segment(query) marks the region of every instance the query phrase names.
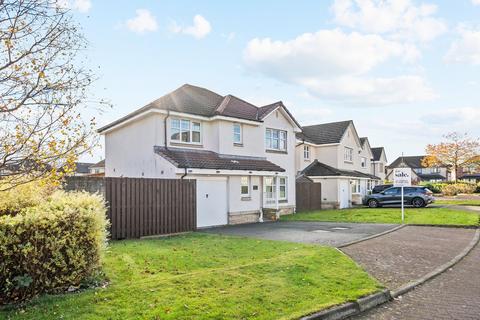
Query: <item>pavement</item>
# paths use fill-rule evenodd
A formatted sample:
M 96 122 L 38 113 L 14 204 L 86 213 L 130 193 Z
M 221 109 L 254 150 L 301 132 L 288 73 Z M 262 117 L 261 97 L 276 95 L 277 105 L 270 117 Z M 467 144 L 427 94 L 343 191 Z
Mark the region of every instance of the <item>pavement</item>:
M 242 236 L 262 239 L 288 241 L 293 242 L 317 244 L 337 247 L 347 243 L 381 233 L 399 226 L 392 224 L 336 223 L 337 222 L 286 222 L 279 222 L 271 222 L 251 224 L 218 227 L 199 230 L 201 232 L 218 234 Z
M 480 320 L 480 247 L 478 244 L 467 256 L 449 270 L 393 301 L 380 306 L 358 316 L 348 319 L 359 320 L 401 320 L 405 319 L 414 320 Z
M 342 248 L 342 251 L 359 263 L 363 268 L 382 283 L 389 289 L 393 290 L 411 281 L 419 278 L 429 273 L 439 266 L 449 261 L 460 253 L 464 248 L 468 246 L 475 233 L 474 229 L 415 226 L 407 226 L 394 232 L 372 239 Z

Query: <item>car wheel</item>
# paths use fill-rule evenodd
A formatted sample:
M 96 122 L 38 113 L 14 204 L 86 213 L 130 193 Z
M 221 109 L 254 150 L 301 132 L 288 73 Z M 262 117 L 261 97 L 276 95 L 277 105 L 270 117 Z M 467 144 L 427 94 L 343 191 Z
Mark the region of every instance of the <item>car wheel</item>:
M 368 206 L 371 208 L 375 208 L 379 207 L 379 203 L 378 201 L 374 199 L 370 199 L 368 202 Z
M 412 201 L 412 205 L 416 208 L 420 208 L 425 206 L 425 201 L 421 198 L 414 198 Z

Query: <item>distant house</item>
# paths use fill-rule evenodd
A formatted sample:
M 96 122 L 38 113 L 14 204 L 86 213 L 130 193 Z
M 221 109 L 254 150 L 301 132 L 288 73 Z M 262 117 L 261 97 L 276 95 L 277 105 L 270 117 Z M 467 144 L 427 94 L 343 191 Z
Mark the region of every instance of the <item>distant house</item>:
M 422 182 L 437 182 L 448 181 L 452 180 L 452 176 L 448 166 L 424 167 L 422 164 L 422 160 L 426 157 L 423 155 L 421 156 L 407 156 L 399 157 L 387 167 L 387 171 L 386 180 L 393 180 L 393 172 L 395 168 L 404 167 L 408 167 L 412 169 L 413 173 L 412 179 L 412 183 L 416 184 Z
M 102 160 L 98 162 L 89 166 L 89 174 L 91 175 L 100 176 L 104 176 L 105 172 L 105 160 Z
M 458 169 L 457 175 L 459 180 L 472 183 L 479 183 L 480 181 L 480 168 L 478 164 L 477 164 L 479 160 L 480 162 L 480 156 L 478 156 L 474 159 L 477 163 L 473 163 L 468 165 L 465 165 Z
M 70 175 L 75 176 L 85 176 L 90 174 L 90 166 L 94 165 L 94 163 L 82 162 L 76 162 L 75 165 L 75 171 Z
M 373 156 L 372 163 L 371 161 L 372 169 L 371 173 L 376 176 L 380 178 L 384 181 L 386 177 L 386 170 L 387 160 L 386 153 L 384 147 L 375 147 L 371 148 Z
M 345 208 L 350 207 L 354 204 L 360 204 L 363 196 L 367 194 L 374 186 L 381 183 L 381 178 L 373 175 L 371 170 L 373 156 L 368 139 L 359 137 L 352 120 L 348 121 L 334 122 L 302 127 L 302 132 L 297 134 L 296 163 L 299 177 L 305 176 L 317 183 L 322 183 L 322 207 Z

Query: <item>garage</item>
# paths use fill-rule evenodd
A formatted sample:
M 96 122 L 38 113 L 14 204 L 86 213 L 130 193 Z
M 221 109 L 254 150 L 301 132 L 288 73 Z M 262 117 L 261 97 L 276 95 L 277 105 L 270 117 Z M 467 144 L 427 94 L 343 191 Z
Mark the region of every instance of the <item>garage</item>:
M 209 179 L 202 180 L 198 179 L 197 182 L 197 228 L 224 225 L 228 224 L 227 199 L 227 183 L 226 179 L 219 180 Z

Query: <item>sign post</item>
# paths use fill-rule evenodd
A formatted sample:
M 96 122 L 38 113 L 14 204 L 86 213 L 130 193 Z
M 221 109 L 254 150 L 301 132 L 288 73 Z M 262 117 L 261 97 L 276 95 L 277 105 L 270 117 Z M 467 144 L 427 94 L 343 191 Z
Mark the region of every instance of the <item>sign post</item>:
M 410 186 L 411 184 L 412 171 L 411 168 L 395 168 L 394 171 L 394 186 L 396 187 L 400 187 L 401 189 L 401 205 L 402 223 L 403 225 L 405 219 L 404 208 L 404 187 L 406 186 Z

